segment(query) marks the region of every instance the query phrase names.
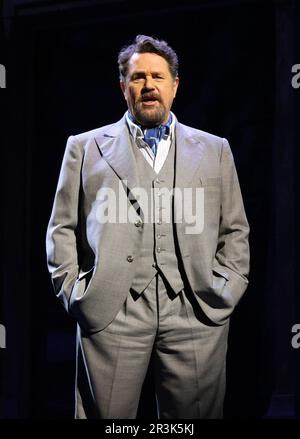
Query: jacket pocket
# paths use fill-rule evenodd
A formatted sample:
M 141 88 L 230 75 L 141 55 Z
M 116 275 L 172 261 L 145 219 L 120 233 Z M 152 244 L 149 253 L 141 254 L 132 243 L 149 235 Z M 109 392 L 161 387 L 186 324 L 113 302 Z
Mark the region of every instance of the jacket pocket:
M 215 275 L 220 276 L 226 279 L 227 280 L 229 280 L 229 274 L 225 271 L 226 270 L 220 267 L 213 267 L 213 270 L 212 270 Z
M 229 280 L 229 276 L 227 272 L 223 269 L 218 267 L 214 267 L 212 271 L 213 273 L 213 279 L 212 281 L 213 285 L 212 285 L 214 290 L 219 294 L 221 294 L 226 284 Z
M 95 264 L 93 267 L 86 271 L 80 271 L 77 278 L 75 282 L 70 296 L 69 303 L 69 309 L 71 308 L 75 301 L 81 300 L 84 296 L 86 293 L 93 275 L 94 270 L 95 268 Z

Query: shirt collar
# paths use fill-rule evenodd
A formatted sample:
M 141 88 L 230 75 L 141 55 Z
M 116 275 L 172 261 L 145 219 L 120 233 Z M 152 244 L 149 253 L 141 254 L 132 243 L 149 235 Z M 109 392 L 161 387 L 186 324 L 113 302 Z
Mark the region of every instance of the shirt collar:
M 139 139 L 140 140 L 144 138 L 143 130 L 142 130 L 140 126 L 133 122 L 129 116 L 129 112 L 127 110 L 125 114 L 126 115 L 126 119 L 129 130 L 135 141 Z M 170 127 L 170 134 L 171 138 L 173 137 L 174 133 L 175 124 L 177 120 L 176 115 L 172 112 L 170 112 L 172 116 L 172 121 Z

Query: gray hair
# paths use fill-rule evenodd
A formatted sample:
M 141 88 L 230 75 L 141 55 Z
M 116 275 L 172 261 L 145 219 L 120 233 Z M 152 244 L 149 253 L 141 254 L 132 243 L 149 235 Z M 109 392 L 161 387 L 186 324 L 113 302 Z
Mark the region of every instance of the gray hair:
M 125 81 L 128 71 L 128 64 L 131 57 L 134 53 L 154 53 L 159 55 L 165 59 L 168 63 L 170 72 L 173 78 L 176 79 L 178 75 L 178 57 L 174 50 L 170 47 L 166 41 L 144 35 L 137 35 L 133 44 L 123 47 L 119 53 L 118 58 L 118 63 L 120 78 Z

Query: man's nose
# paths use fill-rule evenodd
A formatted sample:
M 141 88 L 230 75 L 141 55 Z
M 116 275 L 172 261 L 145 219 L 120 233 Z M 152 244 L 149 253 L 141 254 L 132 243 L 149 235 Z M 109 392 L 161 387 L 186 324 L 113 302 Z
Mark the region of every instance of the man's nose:
M 144 89 L 151 90 L 155 89 L 154 88 L 153 79 L 151 76 L 146 76 L 145 78 L 144 85 Z

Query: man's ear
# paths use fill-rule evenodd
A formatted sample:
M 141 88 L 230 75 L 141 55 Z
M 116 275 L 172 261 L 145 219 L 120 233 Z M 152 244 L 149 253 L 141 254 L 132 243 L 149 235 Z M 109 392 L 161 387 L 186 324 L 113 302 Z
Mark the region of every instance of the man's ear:
M 175 98 L 177 91 L 179 83 L 179 77 L 176 77 L 175 81 L 174 79 L 174 93 L 173 98 Z
M 120 80 L 120 87 L 126 100 L 127 100 L 126 90 L 124 81 L 122 80 Z

